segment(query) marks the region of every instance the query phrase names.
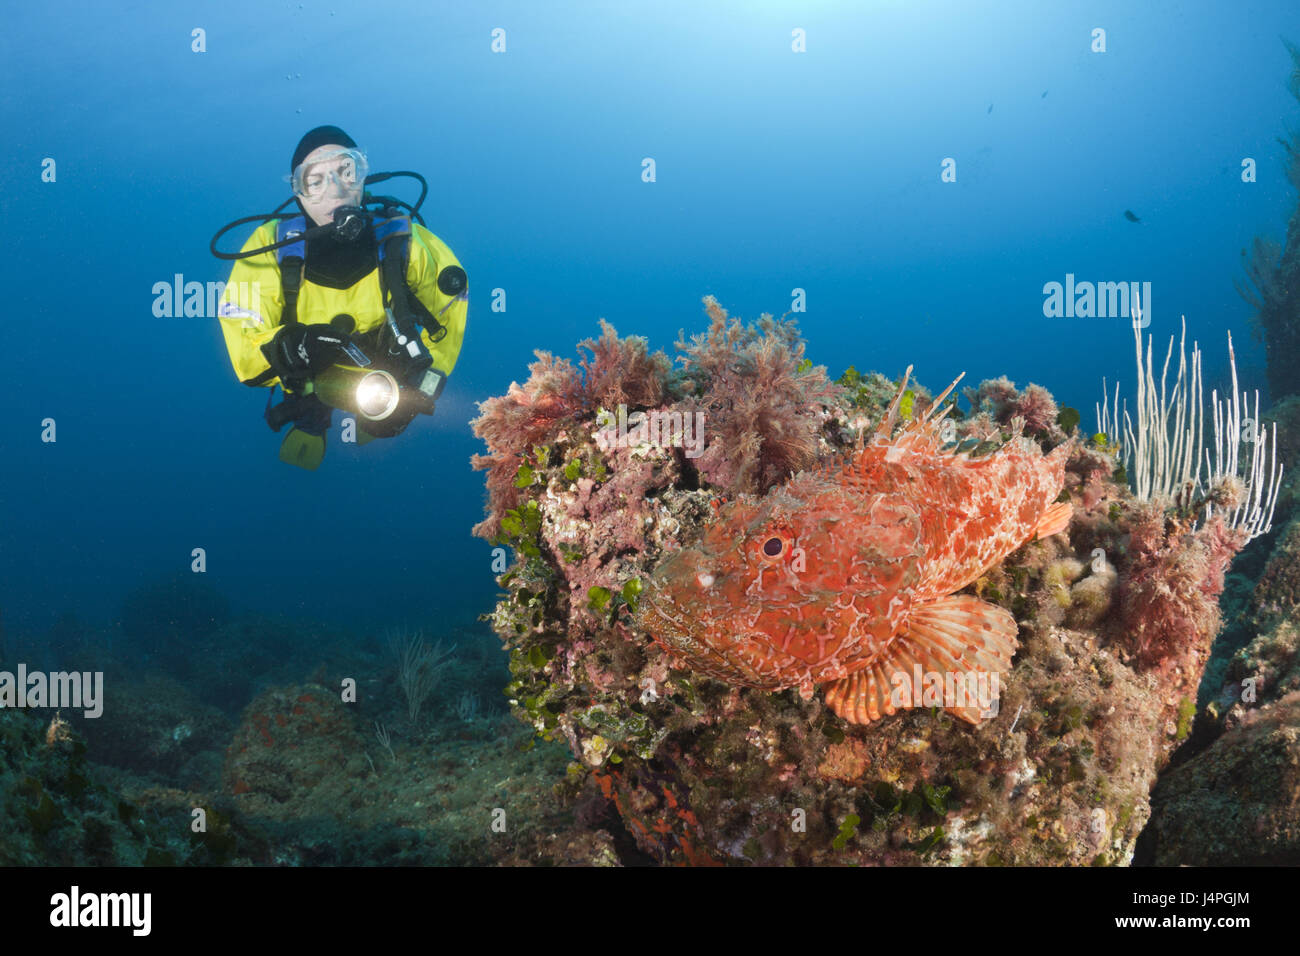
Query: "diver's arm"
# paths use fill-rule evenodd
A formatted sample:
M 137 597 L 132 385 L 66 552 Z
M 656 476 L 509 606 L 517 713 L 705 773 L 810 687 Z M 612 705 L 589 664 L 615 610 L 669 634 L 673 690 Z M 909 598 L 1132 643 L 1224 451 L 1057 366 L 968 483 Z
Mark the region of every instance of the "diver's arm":
M 236 260 L 223 294 L 218 316 L 234 371 L 241 382 L 251 385 L 273 385 L 279 381 L 262 351 L 262 347 L 270 342 L 279 328 L 283 304 L 279 270 L 274 251 Z M 277 226 L 273 220 L 256 230 L 242 248 L 248 250 L 275 243 Z
M 441 339 L 434 341 L 427 329 L 421 331 L 422 338 L 433 359 L 433 367 L 445 376 L 450 375 L 456 363 L 463 343 L 468 311 L 467 285 L 461 265 L 448 246 L 423 226 L 413 224 L 407 276 L 410 288 L 446 330 Z

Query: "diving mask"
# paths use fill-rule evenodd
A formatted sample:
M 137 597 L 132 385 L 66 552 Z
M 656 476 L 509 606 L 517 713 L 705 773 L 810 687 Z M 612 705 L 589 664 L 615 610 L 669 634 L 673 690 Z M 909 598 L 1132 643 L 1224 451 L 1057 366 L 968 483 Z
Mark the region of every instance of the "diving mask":
M 292 186 L 294 193 L 305 198 L 316 200 L 325 195 L 331 181 L 337 184 L 338 188 L 346 192 L 362 187 L 369 172 L 366 157 L 360 149 L 348 148 L 330 152 L 310 162 L 304 162 L 295 169 L 291 177 Z

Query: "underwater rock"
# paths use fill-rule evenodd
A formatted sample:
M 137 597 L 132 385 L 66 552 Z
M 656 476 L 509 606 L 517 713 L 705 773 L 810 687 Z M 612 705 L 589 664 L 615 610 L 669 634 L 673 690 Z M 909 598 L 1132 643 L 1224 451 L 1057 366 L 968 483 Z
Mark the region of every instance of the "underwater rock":
M 293 865 L 486 865 L 505 862 L 546 862 L 548 849 L 573 855 L 572 862 L 597 863 L 606 857 L 597 842 L 570 829 L 554 792 L 555 780 L 564 778 L 565 756 L 558 746 L 537 747 L 521 758 L 522 735 L 511 721 L 504 731 L 488 722 L 470 741 L 448 732 L 448 724 L 464 722 L 450 714 L 438 733 L 391 732 L 377 722 L 369 734 L 362 731 L 356 705 L 342 704 L 339 693 L 315 683 L 269 688 L 249 704 L 226 752 L 222 792 L 215 800 L 239 826 L 267 833 L 265 853 L 253 861 Z M 406 709 L 396 698 L 374 703 L 392 714 Z M 509 824 L 499 831 L 491 828 L 498 807 Z
M 160 808 L 151 801 L 141 801 L 106 780 L 111 775 L 88 761 L 86 743 L 72 726 L 56 715 L 37 714 L 6 708 L 0 710 L 0 866 L 123 866 L 225 863 L 229 857 L 215 847 L 212 836 L 192 837 L 190 805 Z
M 1297 513 L 1300 495 L 1300 394 L 1290 396 L 1272 406 L 1267 413 L 1261 416 L 1265 428 L 1271 430 L 1275 427 L 1277 431 L 1277 442 L 1279 456 L 1285 468 L 1285 476 L 1278 496 L 1276 514 L 1280 520 Z
M 1204 752 L 1172 769 L 1161 781 L 1153 797 L 1156 813 L 1153 819 L 1154 862 L 1158 865 L 1295 865 L 1300 862 L 1300 691 L 1292 690 L 1280 699 L 1246 712 Z
M 151 774 L 192 787 L 216 787 L 219 767 L 207 758 L 225 743 L 232 729 L 226 717 L 216 708 L 200 703 L 187 687 L 168 677 L 156 674 L 137 677 L 126 676 L 106 682 L 103 716 L 78 722 L 86 737 L 91 760 L 142 774 Z
M 1300 616 L 1295 612 L 1300 598 L 1294 589 L 1298 522 L 1294 519 L 1277 542 L 1258 589 L 1260 631 L 1228 663 L 1226 678 L 1208 709 L 1200 748 L 1170 771 L 1153 794 L 1153 819 L 1148 836 L 1153 862 L 1207 865 L 1262 865 L 1300 862 Z
M 1256 623 L 1263 627 L 1276 620 L 1288 618 L 1300 618 L 1300 517 L 1292 519 L 1281 531 L 1261 577 L 1254 589 L 1254 601 Z
M 316 684 L 267 689 L 247 707 L 226 753 L 222 786 L 243 811 L 277 819 L 293 819 L 323 813 L 331 816 L 341 812 L 356 795 L 350 781 L 367 773 L 364 740 L 338 694 Z
M 1289 396 L 1300 398 L 1300 364 L 1295 360 L 1300 354 L 1300 298 L 1295 293 L 1300 287 L 1300 209 L 1289 217 L 1285 244 L 1263 237 L 1256 237 L 1249 252 L 1244 248 L 1241 253 L 1247 281 L 1234 283 L 1242 297 L 1256 309 L 1254 324 L 1257 337 L 1262 340 L 1267 358 L 1267 374 L 1269 391 L 1274 402 L 1280 402 Z M 1300 190 L 1300 132 L 1288 127 L 1285 138 L 1278 138 L 1286 153 L 1284 169 L 1290 184 Z M 1284 41 L 1293 64 L 1287 87 L 1292 96 L 1300 103 L 1300 48 L 1288 41 Z M 1300 447 L 1292 443 L 1286 446 L 1293 449 Z
M 997 714 L 971 727 L 938 707 L 912 708 L 861 727 L 844 722 L 819 697 L 730 685 L 686 667 L 636 626 L 643 591 L 661 560 L 704 536 L 729 498 L 768 492 L 798 469 L 832 466 L 853 448 L 859 429 L 876 425 L 899 385 L 849 370 L 832 389 L 786 326 L 770 321 L 741 335 L 716 302 L 706 299 L 713 331 L 678 358 L 683 367 L 663 377 L 655 404 L 627 411 L 665 415 L 703 394 L 705 416 L 767 404 L 726 442 L 707 424 L 704 454 L 691 458 L 673 441 L 600 442 L 594 403 L 580 374 L 565 379 L 562 401 L 514 432 L 520 409 L 537 408 L 556 393 L 553 358 L 534 366 L 530 381 L 485 404 L 474 428 L 489 448 L 475 463 L 489 471 L 489 510 L 477 533 L 512 550 L 516 561 L 498 580 L 506 593 L 489 618 L 510 654 L 512 708 L 542 739 L 565 741 L 574 759 L 570 772 L 595 786 L 641 854 L 661 862 L 759 864 L 1127 864 L 1150 811 L 1149 792 L 1175 747 L 1190 734 L 1197 683 L 1218 625 L 1217 599 L 1236 540 L 1212 520 L 1193 530 L 1190 517 L 1145 510 L 1115 478 L 1116 463 L 1106 450 L 1084 443 L 1044 389 L 1022 395 L 1004 380 L 977 391 L 969 418 L 956 413 L 950 438 L 964 454 L 989 454 L 1006 442 L 1024 442 L 1025 410 L 1033 413 L 1036 439 L 1050 448 L 1073 434 L 1062 495 L 1075 511 L 1068 533 L 1030 541 L 966 590 L 1015 616 L 1020 647 L 1003 681 Z M 920 387 L 900 393 L 900 419 L 922 418 L 934 402 Z M 1135 644 L 1131 627 L 1155 610 Z M 782 439 L 799 435 L 794 456 Z

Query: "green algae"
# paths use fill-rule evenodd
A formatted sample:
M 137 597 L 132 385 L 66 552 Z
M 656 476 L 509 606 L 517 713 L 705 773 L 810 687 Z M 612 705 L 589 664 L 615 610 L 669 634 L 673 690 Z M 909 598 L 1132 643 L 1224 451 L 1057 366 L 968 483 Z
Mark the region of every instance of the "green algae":
M 638 578 L 632 578 L 625 583 L 621 593 L 623 601 L 628 607 L 631 612 L 635 614 L 637 602 L 642 590 L 642 584 Z
M 919 841 L 903 844 L 906 848 L 914 851 L 924 857 L 928 855 L 941 845 L 946 838 L 945 832 L 942 826 L 936 826 L 933 830 Z
M 836 850 L 844 850 L 850 840 L 856 838 L 858 827 L 862 820 L 856 813 L 849 813 L 841 823 L 837 834 L 832 841 L 832 847 Z
M 1188 737 L 1191 731 L 1193 721 L 1196 714 L 1195 702 L 1187 696 L 1180 700 L 1177 713 L 1178 717 L 1176 732 L 1176 739 L 1181 742 Z
M 609 606 L 611 594 L 609 590 L 602 586 L 594 586 L 589 588 L 587 593 L 588 603 L 588 609 L 598 613 L 603 611 Z

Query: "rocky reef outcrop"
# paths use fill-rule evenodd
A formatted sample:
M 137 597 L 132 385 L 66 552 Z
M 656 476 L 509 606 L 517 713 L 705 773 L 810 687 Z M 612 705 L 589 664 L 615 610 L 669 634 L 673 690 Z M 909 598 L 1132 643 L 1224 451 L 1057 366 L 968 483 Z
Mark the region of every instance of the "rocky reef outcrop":
M 541 352 L 528 381 L 483 404 L 474 428 L 488 447 L 475 464 L 487 472 L 488 510 L 475 531 L 513 555 L 491 623 L 510 652 L 512 708 L 541 738 L 566 742 L 572 757 L 564 787 L 578 807 L 603 802 L 644 855 L 659 862 L 746 864 L 1124 864 L 1131 861 L 1157 776 L 1192 728 L 1198 685 L 1219 626 L 1218 602 L 1228 564 L 1244 540 L 1217 515 L 1135 501 L 1104 437 L 1079 434 L 1077 411 L 1058 408 L 1044 388 L 994 380 L 968 391 L 969 411 L 953 413 L 952 442 L 978 456 L 1021 434 L 1048 449 L 1072 441 L 1063 496 L 1075 509 L 1068 532 L 1027 543 L 968 589 L 1015 615 L 1020 644 L 995 714 L 973 728 L 939 707 L 915 708 L 861 727 L 831 713 L 821 696 L 735 686 L 693 672 L 637 627 L 635 611 L 652 572 L 664 556 L 698 539 L 728 497 L 766 495 L 798 472 L 835 463 L 851 449 L 860 429 L 875 426 L 899 384 L 883 375 L 849 371 L 835 381 L 808 360 L 793 324 L 763 316 L 755 325 L 740 324 L 709 298 L 709 332 L 678 343 L 678 366 L 636 337 L 622 339 L 608 325 L 576 364 Z M 927 412 L 932 393 L 915 386 L 901 395 L 903 422 Z

